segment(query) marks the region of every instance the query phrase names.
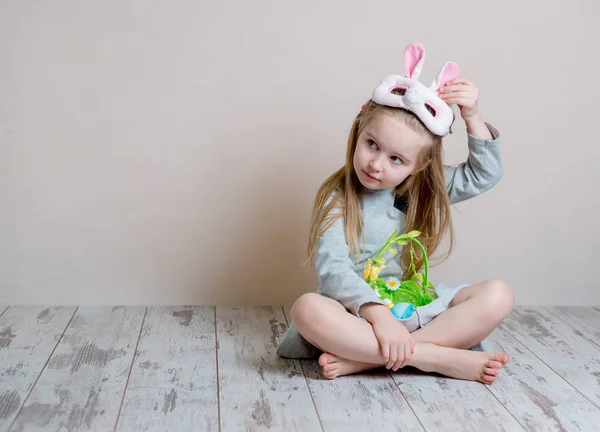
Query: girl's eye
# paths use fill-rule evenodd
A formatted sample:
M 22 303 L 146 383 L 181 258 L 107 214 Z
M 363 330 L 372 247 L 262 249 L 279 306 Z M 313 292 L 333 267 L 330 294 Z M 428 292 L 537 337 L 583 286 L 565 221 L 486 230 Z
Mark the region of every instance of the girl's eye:
M 394 163 L 400 165 L 398 164 L 402 164 L 402 160 L 398 157 L 396 156 L 392 156 L 391 158 Z
M 378 147 L 377 145 L 373 140 L 369 139 L 368 141 L 367 139 L 368 146 L 373 149 L 377 149 Z

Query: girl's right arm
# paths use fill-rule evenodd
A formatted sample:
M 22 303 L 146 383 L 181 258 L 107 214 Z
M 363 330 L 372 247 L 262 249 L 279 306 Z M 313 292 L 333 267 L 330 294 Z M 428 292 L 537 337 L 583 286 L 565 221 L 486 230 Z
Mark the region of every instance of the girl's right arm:
M 318 241 L 314 259 L 317 275 L 320 281 L 320 293 L 339 302 L 354 315 L 365 319 L 373 325 L 375 335 L 380 344 L 387 368 L 397 369 L 403 366 L 410 359 L 414 346 L 414 342 L 405 326 L 393 316 L 387 307 L 368 283 L 355 272 L 354 266 L 345 237 L 343 218 L 340 217 L 332 224 Z M 333 209 L 337 212 L 342 210 Z
M 367 304 L 362 306 L 360 312 L 364 318 L 372 324 L 375 335 L 381 347 L 383 357 L 386 362 L 385 368 L 396 371 L 399 368 L 404 367 L 413 354 L 415 343 L 406 327 L 391 314 L 386 306 L 382 306 L 377 304 Z
M 349 248 L 345 238 L 344 222 L 341 216 L 328 228 L 319 240 L 315 251 L 314 260 L 317 275 L 320 282 L 320 293 L 339 302 L 351 313 L 359 317 L 359 310 L 363 304 L 372 303 L 385 304 L 365 280 L 360 277 L 354 270 L 354 264 L 350 257 Z M 341 212 L 341 209 L 335 209 L 331 212 Z

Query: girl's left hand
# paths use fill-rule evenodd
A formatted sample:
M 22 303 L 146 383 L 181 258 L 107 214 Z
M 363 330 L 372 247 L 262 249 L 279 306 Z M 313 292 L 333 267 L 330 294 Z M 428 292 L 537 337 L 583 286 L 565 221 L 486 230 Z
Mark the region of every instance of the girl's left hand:
M 447 82 L 446 84 L 441 90 L 439 94 L 440 98 L 449 104 L 456 104 L 459 106 L 462 117 L 465 121 L 478 115 L 478 103 L 479 91 L 472 82 L 465 77 L 459 77 Z

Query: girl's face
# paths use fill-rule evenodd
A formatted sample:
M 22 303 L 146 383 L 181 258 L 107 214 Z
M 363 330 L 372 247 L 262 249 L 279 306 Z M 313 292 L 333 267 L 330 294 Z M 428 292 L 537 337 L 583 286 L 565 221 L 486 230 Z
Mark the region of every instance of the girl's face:
M 364 127 L 358 138 L 353 161 L 354 168 L 359 180 L 364 187 L 372 190 L 394 188 L 410 175 L 426 166 L 417 162 L 420 153 L 425 144 L 425 139 L 405 125 L 403 121 L 387 113 L 383 112 L 376 115 L 370 123 Z

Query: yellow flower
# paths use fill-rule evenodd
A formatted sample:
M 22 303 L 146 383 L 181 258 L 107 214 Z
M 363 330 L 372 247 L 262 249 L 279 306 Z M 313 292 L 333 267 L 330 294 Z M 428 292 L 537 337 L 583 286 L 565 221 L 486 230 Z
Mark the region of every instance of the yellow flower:
M 374 266 L 371 268 L 370 275 L 370 280 L 375 280 L 378 278 L 379 274 L 381 271 L 385 266 L 383 265 L 377 265 L 379 266 Z
M 371 260 L 372 259 L 368 259 L 363 272 L 363 279 L 373 281 L 377 279 L 379 274 L 381 270 L 386 266 L 382 264 L 374 266 Z
M 363 279 L 367 280 L 371 272 L 372 264 L 371 259 L 368 259 L 363 272 Z
M 391 300 L 390 299 L 386 299 L 383 301 L 386 306 L 390 309 L 392 308 L 393 304 Z

